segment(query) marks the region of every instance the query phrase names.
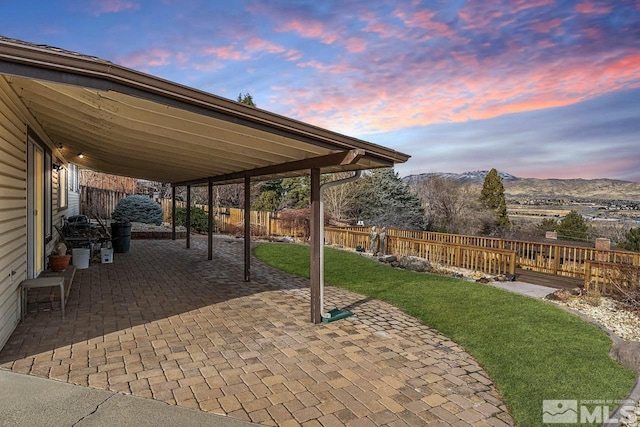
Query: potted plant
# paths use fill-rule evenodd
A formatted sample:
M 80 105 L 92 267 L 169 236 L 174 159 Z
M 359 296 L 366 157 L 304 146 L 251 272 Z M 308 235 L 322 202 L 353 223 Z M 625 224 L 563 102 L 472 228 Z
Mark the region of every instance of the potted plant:
M 52 271 L 57 272 L 64 271 L 68 266 L 72 255 L 67 254 L 67 246 L 62 242 L 57 243 L 51 255 L 49 255 L 49 263 Z

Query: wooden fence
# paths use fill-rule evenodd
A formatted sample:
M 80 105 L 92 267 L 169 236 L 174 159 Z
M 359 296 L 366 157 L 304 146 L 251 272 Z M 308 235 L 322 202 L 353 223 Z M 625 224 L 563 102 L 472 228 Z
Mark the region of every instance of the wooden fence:
M 128 194 L 124 192 L 97 188 L 84 186 L 80 186 L 80 193 L 81 197 L 80 202 L 80 213 L 92 217 L 96 215 L 103 219 L 110 219 L 112 214 L 118 201 L 127 196 Z
M 531 242 L 478 236 L 459 235 L 424 231 L 416 231 L 391 228 L 386 228 L 387 239 L 416 240 L 482 248 L 486 249 L 487 253 L 502 250 L 515 251 L 516 266 L 524 269 L 570 277 L 585 279 L 588 263 L 600 263 L 605 262 L 620 265 L 640 266 L 640 253 L 609 250 L 598 250 L 594 248 L 579 247 L 550 243 Z M 369 234 L 370 227 L 345 227 L 339 229 L 345 232 L 359 232 Z
M 515 274 L 516 262 L 516 253 L 512 250 L 493 248 L 489 250 L 486 248 L 447 242 L 429 241 L 421 239 L 406 237 L 391 236 L 387 233 L 384 244 L 385 253 L 401 256 L 415 256 L 427 259 L 431 262 L 479 271 L 494 275 L 505 274 Z M 340 228 L 325 227 L 325 243 L 351 248 L 361 247 L 368 250 L 370 243 L 370 233 L 366 231 Z
M 516 267 L 541 272 L 583 279 L 587 287 L 597 287 L 607 293 L 615 281 L 625 283 L 621 278 L 621 274 L 625 277 L 629 288 L 636 289 L 640 288 L 640 253 L 606 250 L 549 243 L 544 243 L 476 236 L 387 228 L 385 243 L 386 253 L 402 256 L 413 255 L 425 258 L 431 261 L 480 271 L 490 274 L 514 274 Z M 304 237 L 306 232 L 305 225 L 282 220 L 278 213 L 251 211 L 251 232 L 261 236 L 285 236 Z M 109 218 L 119 200 L 126 197 L 127 193 L 81 186 L 81 212 L 88 215 L 96 214 L 103 218 Z M 354 249 L 358 246 L 370 248 L 370 227 L 325 227 L 325 242 Z M 217 232 L 226 233 L 243 233 L 244 209 L 216 208 L 214 212 Z M 171 222 L 171 199 L 161 199 L 165 222 Z M 208 205 L 194 204 L 194 206 L 208 212 Z M 186 207 L 186 202 L 176 201 L 177 207 Z
M 618 294 L 629 291 L 634 292 L 640 291 L 640 266 L 620 263 L 616 263 L 600 261 L 594 262 L 587 262 L 585 268 L 585 287 L 589 293 L 595 291 L 604 294 Z
M 260 211 L 251 211 L 250 216 L 251 220 L 252 233 L 261 236 L 288 236 L 301 237 L 305 235 L 305 226 L 298 224 L 293 224 L 289 221 L 283 221 L 277 213 Z M 214 208 L 215 229 L 219 232 L 224 233 L 243 233 L 244 215 L 244 209 L 230 208 Z M 161 199 L 164 217 L 164 222 L 171 222 L 172 203 L 170 199 Z M 200 204 L 192 204 L 192 207 L 196 207 L 208 212 L 208 205 Z M 180 201 L 176 201 L 176 207 L 186 207 L 186 202 Z

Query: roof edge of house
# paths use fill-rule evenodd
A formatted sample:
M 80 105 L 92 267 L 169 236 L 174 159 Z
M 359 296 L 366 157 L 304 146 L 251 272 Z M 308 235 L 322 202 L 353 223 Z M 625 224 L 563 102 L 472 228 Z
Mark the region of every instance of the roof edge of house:
M 89 56 L 49 46 L 35 44 L 0 36 L 0 61 L 4 61 L 81 76 L 95 78 L 141 91 L 175 100 L 251 122 L 272 127 L 334 146 L 338 149 L 365 149 L 368 154 L 395 163 L 404 163 L 409 159 L 410 155 L 356 138 L 345 135 L 261 109 L 243 104 L 209 93 L 158 77 L 121 66 L 94 56 Z

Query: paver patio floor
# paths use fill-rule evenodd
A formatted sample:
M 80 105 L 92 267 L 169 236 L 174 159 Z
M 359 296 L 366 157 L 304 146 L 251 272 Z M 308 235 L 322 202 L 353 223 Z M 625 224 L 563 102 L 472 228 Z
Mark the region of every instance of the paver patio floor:
M 123 392 L 268 425 L 293 426 L 328 426 L 423 425 L 429 423 L 460 426 L 501 426 L 514 424 L 496 390 L 477 362 L 458 345 L 390 305 L 330 286 L 324 291 L 328 308 L 347 306 L 355 316 L 328 324 L 314 325 L 310 323 L 308 280 L 290 276 L 252 259 L 252 283 L 243 283 L 243 247 L 241 239 L 214 238 L 214 261 L 206 260 L 206 238 L 193 238 L 191 250 L 184 249 L 184 241 L 133 241 L 130 254 L 116 254 L 114 264 L 92 264 L 89 269 L 77 271 L 63 322 L 59 310 L 30 312 L 0 352 L 0 368 L 96 388 Z

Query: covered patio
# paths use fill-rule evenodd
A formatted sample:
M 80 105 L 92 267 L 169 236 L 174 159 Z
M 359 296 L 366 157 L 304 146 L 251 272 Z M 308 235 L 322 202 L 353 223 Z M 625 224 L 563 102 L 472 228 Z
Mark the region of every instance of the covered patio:
M 207 260 L 207 238 L 195 237 L 190 251 L 179 241 L 134 240 L 129 254 L 117 254 L 113 264 L 92 264 L 88 270 L 78 270 L 67 305 L 66 320 L 62 321 L 58 310 L 29 313 L 0 352 L 0 368 L 91 387 L 132 394 L 267 425 L 421 425 L 435 421 L 456 426 L 501 426 L 513 424 L 494 386 L 474 360 L 455 343 L 388 304 L 335 288 L 327 287 L 325 296 L 329 304 L 348 306 L 355 316 L 320 326 L 307 322 L 310 301 L 308 281 L 282 273 L 257 261 L 253 263 L 251 283 L 242 281 L 244 243 L 236 239 L 216 235 L 212 262 Z

